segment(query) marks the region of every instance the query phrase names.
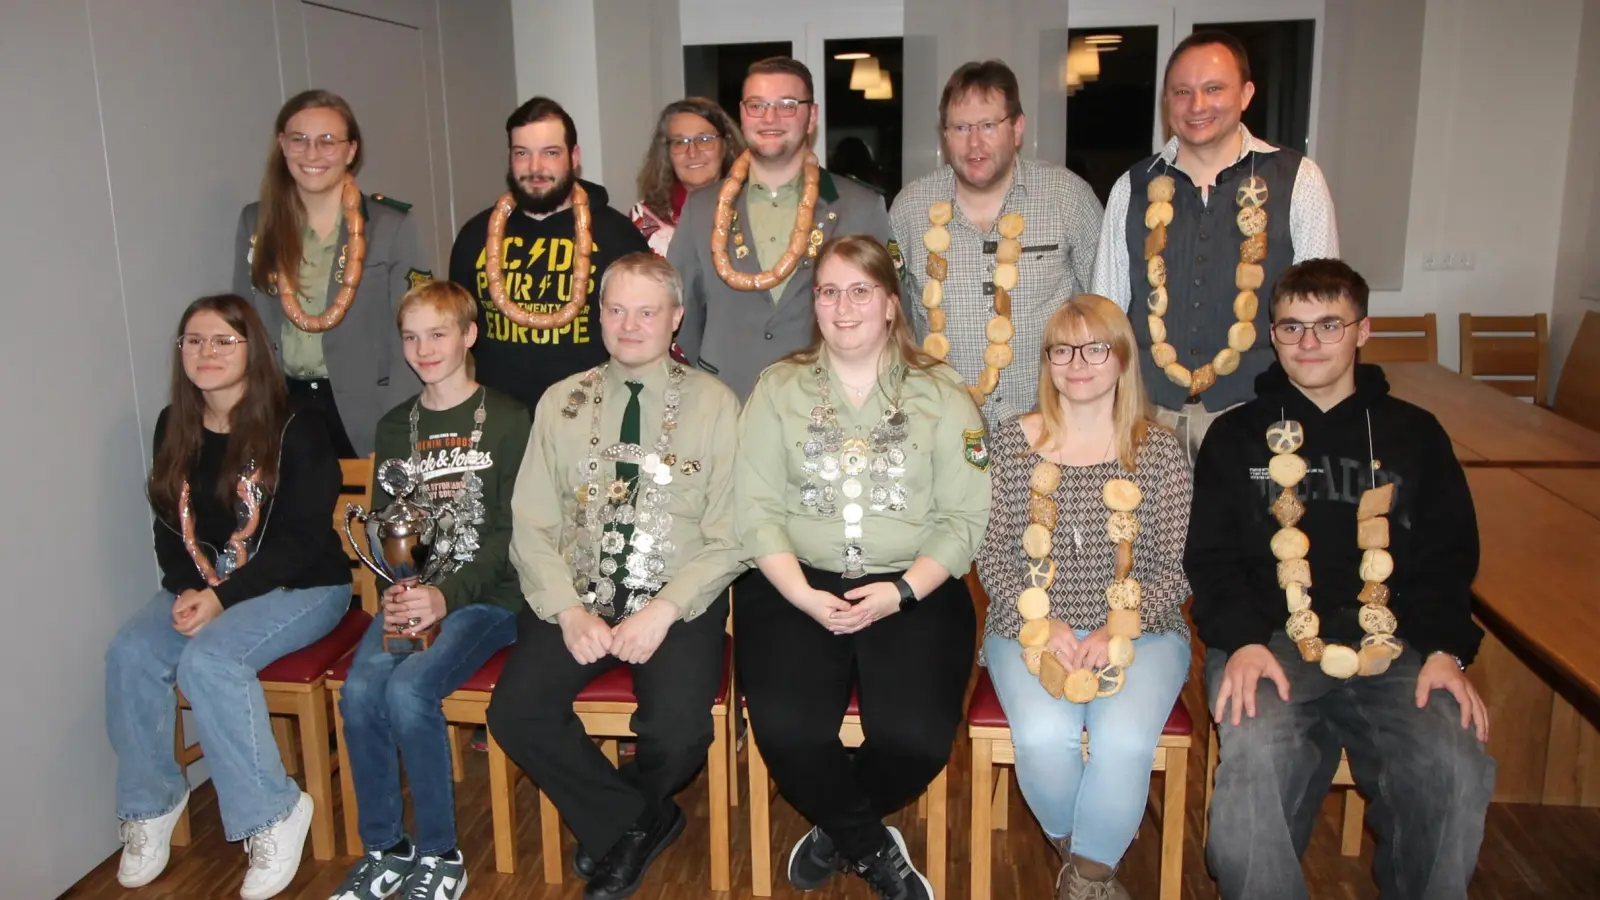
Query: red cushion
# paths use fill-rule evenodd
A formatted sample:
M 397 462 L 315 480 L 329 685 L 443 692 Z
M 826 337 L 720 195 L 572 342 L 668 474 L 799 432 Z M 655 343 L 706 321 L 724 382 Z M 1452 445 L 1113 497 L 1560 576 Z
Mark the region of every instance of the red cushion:
M 598 676 L 579 692 L 575 699 L 579 702 L 599 702 L 638 703 L 634 691 L 632 666 L 619 665 Z M 731 671 L 732 649 L 731 641 L 725 641 L 723 677 L 716 696 L 713 700 L 713 705 L 723 703 L 728 691 L 728 682 Z
M 327 635 L 310 645 L 281 657 L 258 672 L 259 681 L 270 682 L 308 684 L 327 673 L 330 667 L 357 644 L 370 625 L 371 616 L 361 609 L 351 609 Z
M 512 647 L 508 646 L 499 650 L 457 689 L 465 691 L 492 692 L 497 684 L 504 666 Z
M 968 720 L 971 725 L 981 727 L 1010 727 L 994 688 L 987 669 L 980 670 L 975 688 L 968 708 Z M 1163 736 L 1188 736 L 1193 734 L 1193 724 L 1187 708 L 1180 698 L 1176 703 L 1163 729 Z

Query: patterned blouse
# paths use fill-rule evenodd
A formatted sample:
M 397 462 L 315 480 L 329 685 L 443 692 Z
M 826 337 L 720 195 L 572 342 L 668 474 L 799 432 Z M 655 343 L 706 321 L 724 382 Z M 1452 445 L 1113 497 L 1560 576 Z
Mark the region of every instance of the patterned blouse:
M 1125 477 L 1139 486 L 1143 501 L 1135 512 L 1141 527 L 1134 544 L 1133 576 L 1141 586 L 1141 626 L 1144 632 L 1176 633 L 1187 639 L 1188 629 L 1180 608 L 1191 592 L 1182 565 L 1192 493 L 1191 468 L 1185 451 L 1170 432 L 1153 425 L 1137 455 L 1138 473 L 1127 474 L 1116 461 L 1087 466 L 1062 466 L 1062 481 L 1052 496 L 1060 508 L 1050 553 L 1057 566 L 1056 577 L 1048 591 L 1051 602 L 1050 616 L 1078 630 L 1093 630 L 1105 624 L 1109 608 L 1105 592 L 1114 572 L 1114 544 L 1106 537 L 1105 524 L 1109 511 L 1103 503 L 1103 485 L 1112 478 Z M 1029 478 L 1033 467 L 1043 458 L 1031 449 L 1020 423 L 1021 415 L 1004 420 L 994 434 L 990 445 L 992 501 L 988 528 L 975 560 L 979 578 L 991 599 L 984 634 L 1016 639 L 1023 623 L 1014 602 L 1026 585 L 1028 559 L 1022 549 L 1022 533 L 1028 524 Z

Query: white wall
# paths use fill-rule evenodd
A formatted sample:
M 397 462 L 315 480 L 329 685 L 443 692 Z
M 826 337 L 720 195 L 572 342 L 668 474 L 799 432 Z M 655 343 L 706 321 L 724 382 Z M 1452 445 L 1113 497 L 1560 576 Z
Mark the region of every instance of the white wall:
M 1559 373 L 1584 315 L 1589 311 L 1600 311 L 1600 0 L 1586 0 L 1579 44 L 1578 73 L 1571 111 L 1572 130 L 1569 146 L 1550 330 L 1552 373 Z M 1556 387 L 1557 378 L 1551 378 L 1551 389 Z
M 114 796 L 115 761 L 105 735 L 103 651 L 113 632 L 158 586 L 142 485 L 155 415 L 164 404 L 174 318 L 194 296 L 229 290 L 233 233 L 240 207 L 255 197 L 274 113 L 287 95 L 303 86 L 305 37 L 299 0 L 83 0 L 7 0 L 0 16 L 0 137 L 0 257 L 6 325 L 0 332 L 0 378 L 14 386 L 6 395 L 7 432 L 0 467 L 12 473 L 0 543 L 0 568 L 8 579 L 8 646 L 0 658 L 0 681 L 11 686 L 0 701 L 0 794 L 8 814 L 0 823 L 0 870 L 6 879 L 5 900 L 43 900 L 60 894 L 117 848 Z M 434 195 L 443 209 L 481 208 L 497 189 L 503 169 L 503 132 L 490 132 L 491 169 L 477 132 L 453 141 L 455 124 L 472 127 L 477 104 L 508 110 L 513 94 L 508 0 L 407 0 L 384 8 L 421 30 L 425 70 L 449 73 L 461 87 L 462 103 L 444 104 L 439 79 L 418 121 L 432 123 Z M 283 64 L 298 40 L 300 67 Z M 334 0 L 346 7 L 374 0 Z
M 541 94 L 558 101 L 575 121 L 582 158 L 582 177 L 597 183 L 605 182 L 599 87 L 597 76 L 598 52 L 595 12 L 593 0 L 511 0 L 515 53 L 517 105 Z M 608 60 L 608 65 L 626 66 L 626 60 Z M 515 105 L 505 111 L 506 116 L 515 109 Z

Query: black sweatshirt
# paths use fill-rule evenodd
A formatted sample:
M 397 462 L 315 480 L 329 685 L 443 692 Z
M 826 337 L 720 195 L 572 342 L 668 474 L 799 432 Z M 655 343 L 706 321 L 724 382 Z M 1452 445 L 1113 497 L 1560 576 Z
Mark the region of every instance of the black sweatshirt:
M 285 427 L 280 451 L 278 483 L 274 492 L 263 500 L 259 523 L 249 543 L 253 548 L 244 564 L 214 588 L 224 609 L 277 589 L 300 589 L 352 583 L 349 562 L 330 519 L 341 490 L 342 474 L 325 428 L 313 417 L 292 416 Z M 189 477 L 197 543 L 213 565 L 237 526 L 234 510 L 217 502 L 215 488 L 230 436 L 207 431 Z M 177 594 L 187 590 L 203 590 L 208 586 L 185 547 L 176 511 L 162 511 L 154 518 L 154 542 L 164 590 Z M 160 448 L 168 413 L 164 408 L 155 427 L 154 448 Z
M 580 182 L 590 197 L 592 251 L 588 299 L 572 323 L 558 329 L 530 329 L 516 324 L 498 311 L 488 291 L 484 265 L 490 207 L 463 225 L 452 248 L 449 279 L 461 285 L 478 301 L 478 340 L 473 349 L 476 381 L 518 399 L 531 411 L 549 386 L 566 377 L 605 362 L 608 355 L 601 338 L 598 311 L 598 286 L 608 263 L 632 252 L 650 250 L 647 241 L 628 217 L 607 205 L 608 195 L 603 187 L 586 181 Z M 568 208 L 540 220 L 516 211 L 507 221 L 502 267 L 507 299 L 530 313 L 554 313 L 571 297 L 575 225 L 574 212 Z
M 1196 462 L 1193 501 L 1184 564 L 1194 594 L 1193 617 L 1204 644 L 1229 653 L 1249 644 L 1266 644 L 1273 632 L 1284 630 L 1288 613 L 1269 542 L 1280 526 L 1269 510 L 1282 489 L 1269 479 L 1266 433 L 1272 423 L 1285 417 L 1302 423 L 1305 443 L 1297 453 L 1308 462 L 1308 472 L 1296 490 L 1307 511 L 1296 526 L 1309 537 L 1312 607 L 1320 621 L 1322 639 L 1355 647 L 1364 634 L 1358 624 L 1361 549 L 1357 545 L 1356 511 L 1362 491 L 1375 486 L 1370 461 L 1377 458 L 1376 485 L 1395 484 L 1394 505 L 1389 517 L 1393 574 L 1386 582 L 1392 593 L 1389 604 L 1398 619 L 1397 638 L 1423 655 L 1442 650 L 1470 663 L 1483 635 L 1471 618 L 1471 587 L 1479 562 L 1478 532 L 1471 492 L 1446 432 L 1429 412 L 1391 396 L 1381 367 L 1363 364 L 1356 367 L 1356 392 L 1325 413 L 1290 382 L 1277 362 L 1255 379 L 1256 399 L 1217 418 L 1207 433 Z

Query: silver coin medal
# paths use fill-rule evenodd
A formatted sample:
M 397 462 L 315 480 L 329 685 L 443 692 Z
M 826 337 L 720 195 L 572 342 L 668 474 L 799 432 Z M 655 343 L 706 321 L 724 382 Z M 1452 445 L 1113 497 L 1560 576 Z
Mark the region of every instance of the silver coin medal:
M 486 419 L 487 389 L 480 387 L 478 404 L 473 416 L 474 425 L 464 459 L 468 467 L 462 477 L 460 489 L 451 497 L 444 501 L 423 497 L 421 503 L 436 512 L 425 528 L 430 531 L 437 529 L 438 534 L 425 536 L 423 541 L 433 540 L 433 553 L 449 556 L 460 564 L 471 562 L 480 546 L 477 527 L 485 522 L 486 508 L 482 499 L 483 481 L 473 467 L 481 458 L 480 444 Z M 423 485 L 423 467 L 418 448 L 420 441 L 420 393 L 408 413 L 410 453 L 400 473 L 390 466 L 399 460 L 390 460 L 379 474 L 379 483 L 394 496 L 400 497 L 418 491 Z M 390 485 L 403 491 L 398 494 Z
M 845 578 L 865 577 L 865 552 L 860 542 L 864 536 L 865 508 L 861 500 L 874 511 L 904 510 L 906 497 L 903 485 L 905 454 L 899 444 L 907 438 L 907 418 L 900 404 L 905 378 L 900 377 L 895 398 L 867 439 L 856 436 L 845 439 L 831 400 L 831 386 L 826 367 L 820 363 L 813 367 L 821 402 L 812 411 L 806 442 L 802 445 L 808 479 L 801 489 L 801 504 L 815 509 L 820 517 L 842 516 L 845 540 L 840 553 Z M 842 498 L 842 508 L 835 505 Z

